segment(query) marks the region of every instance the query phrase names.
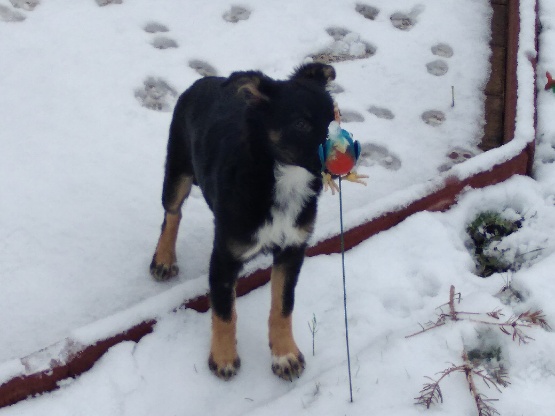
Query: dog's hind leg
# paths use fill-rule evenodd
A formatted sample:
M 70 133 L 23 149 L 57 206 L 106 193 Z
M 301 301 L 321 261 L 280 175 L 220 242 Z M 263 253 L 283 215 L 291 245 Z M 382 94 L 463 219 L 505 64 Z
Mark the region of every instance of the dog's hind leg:
M 170 129 L 170 135 L 168 143 L 162 198 L 162 202 L 165 212 L 161 233 L 150 267 L 150 272 L 155 280 L 164 281 L 178 274 L 179 269 L 176 263 L 176 252 L 175 248 L 179 225 L 181 218 L 181 208 L 185 200 L 189 196 L 194 179 L 189 142 L 184 133 L 185 129 L 182 125 L 182 117 L 174 117 Z
M 176 242 L 181 216 L 181 208 L 185 200 L 189 195 L 193 182 L 193 176 L 183 174 L 172 177 L 166 173 L 166 178 L 164 182 L 163 203 L 165 213 L 160 235 L 156 249 L 150 267 L 150 272 L 154 279 L 160 281 L 164 281 L 178 274 L 179 269 L 176 263 Z
M 216 238 L 210 262 L 209 280 L 210 288 L 210 299 L 212 311 L 212 332 L 210 353 L 208 363 L 212 372 L 226 381 L 236 374 L 240 366 L 240 362 L 236 346 L 236 327 L 237 315 L 235 309 L 235 291 L 237 276 L 242 264 L 232 256 L 227 249 L 221 247 Z
M 299 377 L 303 372 L 305 365 L 304 357 L 295 343 L 292 331 L 292 315 L 294 304 L 294 292 L 298 277 L 304 258 L 304 246 L 302 247 L 289 247 L 274 253 L 274 263 L 271 273 L 271 306 L 269 320 L 269 342 L 272 355 L 272 370 L 277 376 L 290 381 L 295 377 Z

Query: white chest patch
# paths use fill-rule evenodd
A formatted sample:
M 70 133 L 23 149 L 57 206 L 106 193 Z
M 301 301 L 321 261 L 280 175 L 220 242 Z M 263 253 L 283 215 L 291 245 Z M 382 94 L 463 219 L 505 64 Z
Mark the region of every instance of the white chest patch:
M 308 231 L 295 226 L 295 223 L 307 200 L 315 195 L 309 184 L 316 178 L 305 169 L 297 166 L 283 165 L 278 165 L 275 170 L 276 181 L 273 204 L 271 210 L 271 220 L 267 221 L 255 234 L 255 245 L 248 250 L 242 257 L 247 258 L 257 253 L 262 249 L 277 246 L 282 247 L 300 245 L 306 242 L 310 235 Z

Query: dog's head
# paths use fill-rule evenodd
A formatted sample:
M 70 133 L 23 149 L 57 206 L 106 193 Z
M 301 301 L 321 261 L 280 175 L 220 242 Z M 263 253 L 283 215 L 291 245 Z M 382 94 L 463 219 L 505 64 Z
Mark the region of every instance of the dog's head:
M 248 105 L 245 114 L 250 140 L 267 140 L 270 148 L 277 162 L 304 167 L 315 175 L 319 174 L 321 168 L 318 153 L 318 146 L 325 142 L 328 126 L 334 118 L 334 110 L 333 101 L 326 89 L 327 84 L 335 78 L 335 71 L 332 66 L 316 63 L 301 65 L 287 80 L 276 81 L 257 71 L 241 72 L 232 73 L 226 83 L 234 88 L 237 95 Z

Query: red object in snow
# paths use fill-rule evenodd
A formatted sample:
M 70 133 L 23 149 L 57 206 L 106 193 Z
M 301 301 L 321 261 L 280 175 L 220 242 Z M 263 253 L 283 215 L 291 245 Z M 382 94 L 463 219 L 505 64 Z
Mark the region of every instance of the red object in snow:
M 554 80 L 549 72 L 546 72 L 547 82 L 545 86 L 545 90 L 547 90 L 552 89 L 555 93 L 555 80 Z

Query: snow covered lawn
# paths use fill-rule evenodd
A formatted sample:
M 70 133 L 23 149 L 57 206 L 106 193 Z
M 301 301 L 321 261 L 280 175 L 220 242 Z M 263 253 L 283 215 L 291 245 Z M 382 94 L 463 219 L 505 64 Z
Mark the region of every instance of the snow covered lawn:
M 359 171 L 372 177 L 369 186 L 345 189 L 345 198 L 353 202 L 345 222 L 349 228 L 395 204 L 423 195 L 423 183 L 454 162 L 448 156 L 455 147 L 474 155 L 483 130 L 483 86 L 488 77 L 489 1 L 434 0 L 421 4 L 406 0 L 372 2 L 379 13 L 372 20 L 363 16 L 370 11 L 341 0 L 296 2 L 285 8 L 278 2 L 268 1 L 242 5 L 250 14 L 221 0 L 215 2 L 166 0 L 156 2 L 141 0 L 99 7 L 94 0 L 43 2 L 29 12 L 1 0 L 2 7 L 22 16 L 24 21 L 0 21 L 0 91 L 0 113 L 3 117 L 0 145 L 1 275 L 5 290 L 0 292 L 2 311 L 9 311 L 9 319 L 0 320 L 0 333 L 10 334 L 10 342 L 0 344 L 0 361 L 21 357 L 64 338 L 69 331 L 132 306 L 142 300 L 200 278 L 204 287 L 212 236 L 212 217 L 197 189 L 185 208 L 183 226 L 178 245 L 181 277 L 167 284 L 156 284 L 147 273 L 162 219 L 160 199 L 167 133 L 175 97 L 206 71 L 226 75 L 234 70 L 259 69 L 276 78 L 284 78 L 307 57 L 321 53 L 341 62 L 334 63 L 338 74 L 336 96 L 348 128 L 366 149 Z M 322 201 L 315 241 L 337 233 L 337 200 L 326 196 Z M 430 110 L 443 112 L 445 121 L 433 116 L 426 124 L 421 115 Z M 455 86 L 456 107 L 452 108 L 451 86 Z M 226 17 L 246 18 L 235 23 L 226 21 Z

